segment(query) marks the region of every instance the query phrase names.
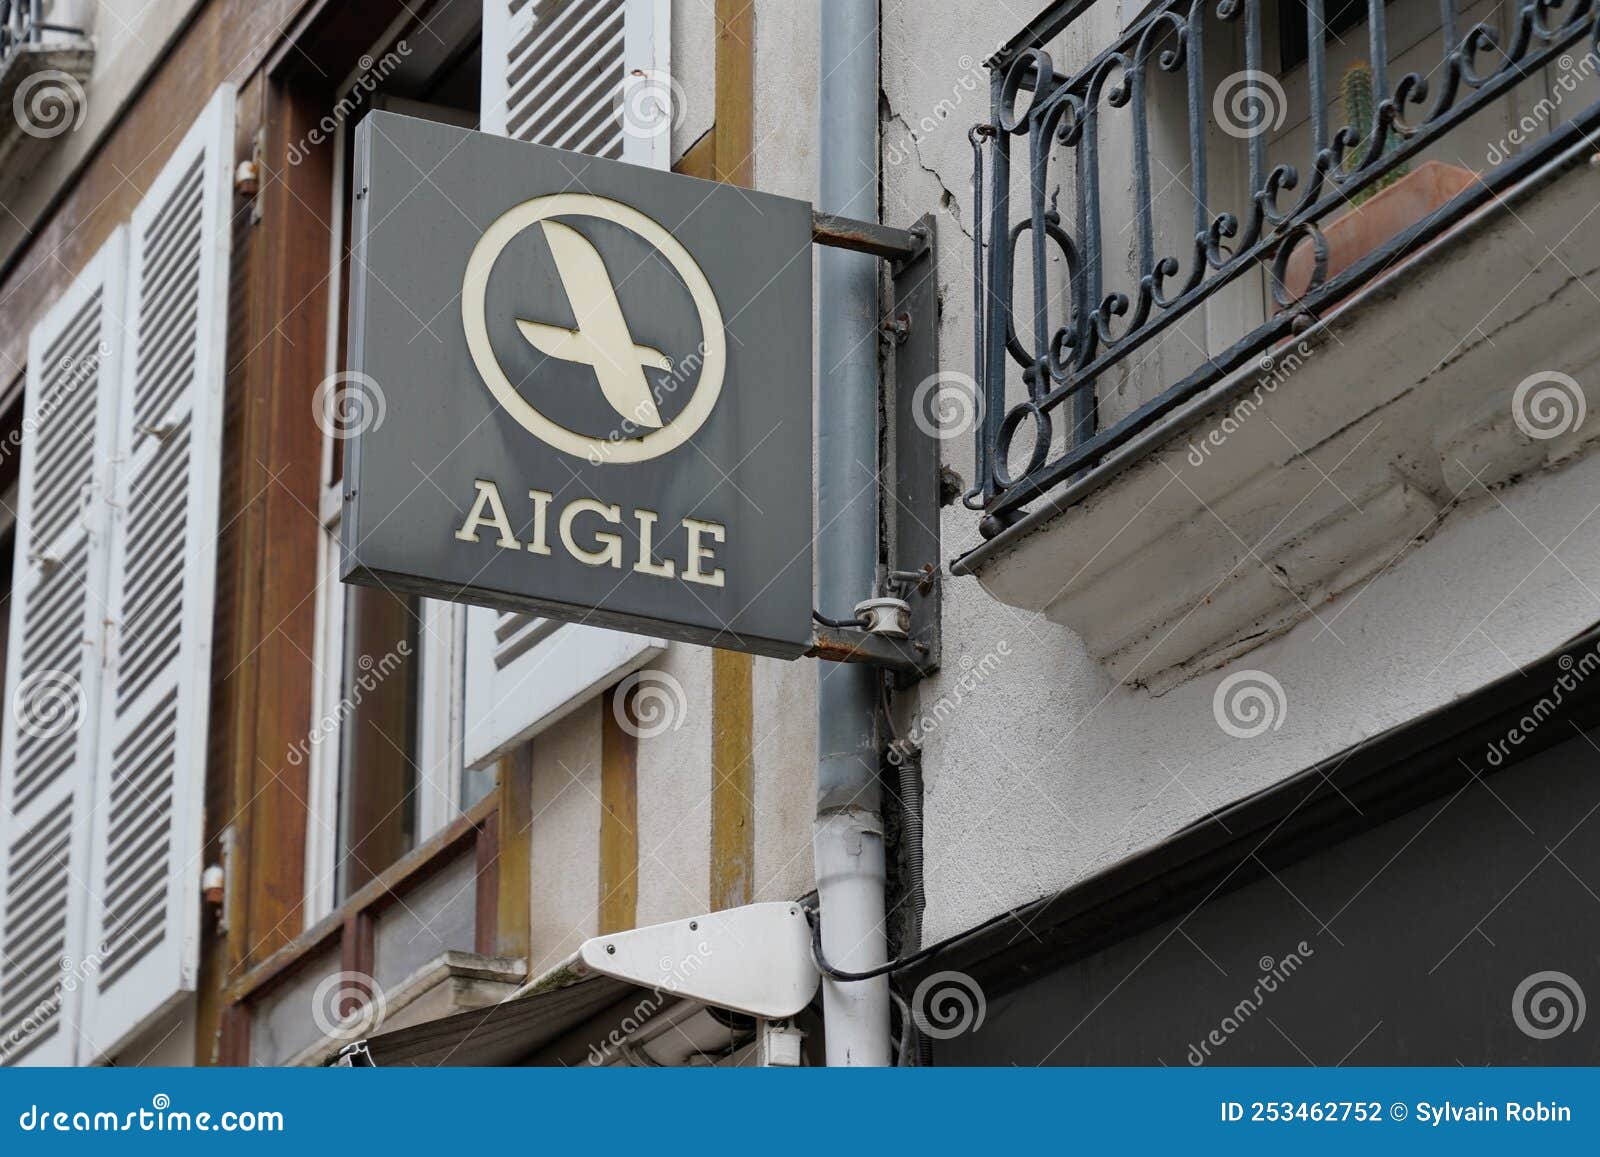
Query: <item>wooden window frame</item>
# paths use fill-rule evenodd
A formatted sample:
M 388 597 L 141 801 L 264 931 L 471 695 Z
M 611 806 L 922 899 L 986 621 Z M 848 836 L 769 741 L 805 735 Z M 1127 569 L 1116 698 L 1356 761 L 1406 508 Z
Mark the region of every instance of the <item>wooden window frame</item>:
M 212 789 L 225 808 L 208 834 L 213 845 L 230 849 L 225 931 L 216 951 L 209 948 L 205 1023 L 217 1025 L 214 1046 L 203 1026 L 199 1054 L 221 1064 L 249 1064 L 252 1011 L 260 1000 L 331 946 L 337 945 L 343 968 L 372 973 L 376 917 L 470 851 L 475 867 L 475 950 L 487 955 L 527 957 L 531 762 L 523 752 L 502 761 L 499 785 L 327 914 L 306 924 L 310 768 L 285 761 L 285 753 L 311 732 L 314 701 L 306 687 L 319 625 L 316 592 L 323 570 L 308 566 L 324 536 L 324 448 L 313 410 L 313 391 L 326 375 L 331 313 L 339 288 L 328 263 L 336 233 L 326 215 L 334 191 L 333 142 L 308 148 L 335 96 L 336 80 L 349 75 L 378 34 L 407 16 L 404 0 L 378 0 L 358 6 L 315 0 L 267 59 L 239 102 L 257 118 L 239 123 L 241 153 L 258 157 L 260 187 L 252 218 L 236 248 L 230 403 L 238 416 L 228 432 L 237 507 L 224 512 L 235 540 L 224 582 L 234 590 L 221 695 L 212 721 L 227 782 Z
M 225 1022 L 222 1064 L 244 1065 L 250 1064 L 250 1018 L 253 1007 L 309 964 L 337 945 L 341 970 L 371 976 L 375 966 L 375 930 L 379 917 L 389 908 L 399 904 L 434 877 L 469 854 L 474 857 L 474 952 L 486 956 L 505 955 L 500 933 L 500 874 L 499 870 L 501 798 L 492 793 L 354 893 L 348 901 L 230 984 L 223 995 L 230 1010 Z
M 318 544 L 315 647 L 311 655 L 312 719 L 332 723 L 320 741 L 308 750 L 308 820 L 305 844 L 305 928 L 313 927 L 339 905 L 341 854 L 345 842 L 340 813 L 347 757 L 342 708 L 348 695 L 350 630 L 346 609 L 351 590 L 337 579 L 343 500 L 343 477 L 336 469 L 342 440 L 332 422 L 322 430 L 321 467 L 317 514 L 322 530 Z M 461 812 L 463 763 L 461 726 L 464 692 L 465 608 L 419 598 L 416 613 L 418 684 L 415 745 L 405 756 L 416 771 L 415 798 L 417 843 L 424 842 Z M 344 366 L 343 330 L 349 197 L 347 157 L 349 125 L 341 120 L 333 132 L 330 181 L 327 322 L 323 382 L 336 382 Z M 374 59 L 388 51 L 394 38 L 388 33 L 367 52 Z M 345 99 L 357 81 L 351 77 L 332 93 L 335 104 Z
M 0 547 L 9 539 L 13 553 L 17 542 L 17 508 L 19 501 L 21 447 L 23 435 L 25 373 L 19 372 L 12 383 L 0 392 Z M 0 689 L 5 685 L 6 664 L 10 661 L 9 646 L 10 601 L 14 592 L 12 567 L 8 564 L 0 568 Z M 5 552 L 0 549 L 0 562 L 5 561 Z

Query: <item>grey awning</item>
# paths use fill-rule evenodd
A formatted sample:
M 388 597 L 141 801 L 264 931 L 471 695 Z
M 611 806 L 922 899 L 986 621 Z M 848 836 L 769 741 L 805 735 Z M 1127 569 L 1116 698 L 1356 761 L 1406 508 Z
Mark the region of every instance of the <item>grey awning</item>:
M 538 1054 L 548 1050 L 559 1051 L 565 1037 L 571 1037 L 577 1029 L 633 996 L 635 1001 L 649 994 L 626 982 L 592 974 L 565 984 L 554 984 L 489 1007 L 458 1013 L 430 1022 L 382 1033 L 344 1051 L 351 1056 L 345 1063 L 391 1066 L 485 1066 L 539 1063 Z M 576 1055 L 564 1063 L 581 1063 L 590 1045 L 574 1040 L 569 1047 Z M 547 1063 L 563 1063 L 553 1055 Z
M 763 902 L 590 938 L 572 956 L 502 1003 L 379 1034 L 344 1049 L 336 1063 L 347 1066 L 532 1065 L 624 1064 L 655 1065 L 727 1063 L 752 1044 L 758 1021 L 785 1021 L 799 1014 L 813 999 L 821 979 L 811 955 L 810 925 L 799 903 Z

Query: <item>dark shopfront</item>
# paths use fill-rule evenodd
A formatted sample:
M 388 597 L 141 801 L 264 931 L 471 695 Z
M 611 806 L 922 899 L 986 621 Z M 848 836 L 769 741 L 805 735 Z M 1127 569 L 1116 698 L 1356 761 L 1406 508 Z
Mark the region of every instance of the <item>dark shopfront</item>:
M 1385 734 L 1180 832 L 1165 844 L 1078 887 L 991 922 L 956 943 L 922 971 L 960 970 L 976 981 L 987 999 L 982 1027 L 933 1043 L 938 1064 L 1297 1065 L 1568 1065 L 1600 1062 L 1600 1030 L 1586 1018 L 1585 998 L 1600 992 L 1600 656 L 1592 633 L 1528 670 L 1415 723 Z

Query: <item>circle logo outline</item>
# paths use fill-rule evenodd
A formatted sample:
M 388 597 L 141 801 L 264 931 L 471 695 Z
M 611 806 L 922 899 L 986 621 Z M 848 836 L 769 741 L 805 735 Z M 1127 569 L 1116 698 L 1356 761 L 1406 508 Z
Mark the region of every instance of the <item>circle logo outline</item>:
M 469 351 L 477 371 L 499 405 L 527 431 L 562 452 L 594 462 L 638 463 L 660 457 L 688 441 L 706 421 L 720 396 L 726 369 L 726 339 L 720 307 L 707 277 L 685 247 L 664 226 L 636 208 L 595 194 L 566 192 L 532 198 L 508 209 L 484 231 L 470 255 L 463 283 L 462 318 Z M 567 429 L 546 416 L 519 394 L 501 367 L 489 341 L 486 317 L 488 279 L 497 260 L 511 240 L 533 225 L 558 216 L 577 216 L 609 221 L 637 235 L 663 255 L 688 289 L 702 328 L 703 362 L 689 402 L 673 421 L 636 439 L 592 438 Z

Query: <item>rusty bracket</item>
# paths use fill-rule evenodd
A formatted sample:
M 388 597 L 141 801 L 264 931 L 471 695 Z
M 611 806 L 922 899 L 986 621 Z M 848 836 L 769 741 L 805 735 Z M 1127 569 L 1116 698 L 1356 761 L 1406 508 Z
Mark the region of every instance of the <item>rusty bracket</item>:
M 917 410 L 938 374 L 938 302 L 933 217 L 925 216 L 908 230 L 817 212 L 813 212 L 813 242 L 870 254 L 891 261 L 893 296 L 880 327 L 890 372 L 885 375 L 882 410 L 884 458 L 881 480 L 884 539 L 880 546 L 879 593 L 905 598 L 911 610 L 909 638 L 901 639 L 818 623 L 814 626 L 811 656 L 830 661 L 871 663 L 893 672 L 897 687 L 907 687 L 938 669 L 940 645 L 940 444 Z
M 812 239 L 814 243 L 865 253 L 892 261 L 897 267 L 913 261 L 931 245 L 931 228 L 926 221 L 911 229 L 901 229 L 813 210 Z
M 931 662 L 927 645 L 910 640 L 872 634 L 863 631 L 837 628 L 814 624 L 812 646 L 804 654 L 826 661 L 864 663 L 884 668 L 909 681 L 914 681 L 931 673 L 938 664 Z

